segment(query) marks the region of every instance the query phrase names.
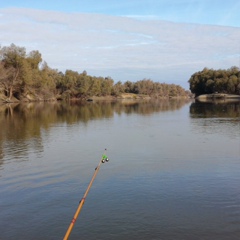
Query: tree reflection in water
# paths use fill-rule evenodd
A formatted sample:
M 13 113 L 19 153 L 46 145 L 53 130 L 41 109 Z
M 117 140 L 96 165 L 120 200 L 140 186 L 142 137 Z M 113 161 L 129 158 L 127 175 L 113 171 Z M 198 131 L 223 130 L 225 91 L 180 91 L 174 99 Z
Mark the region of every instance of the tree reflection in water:
M 0 159 L 3 159 L 4 152 L 8 151 L 7 155 L 11 156 L 17 159 L 24 155 L 27 155 L 28 150 L 31 148 L 39 152 L 43 151 L 42 140 L 41 135 L 43 130 L 46 132 L 50 131 L 51 127 L 57 124 L 65 124 L 69 125 L 73 124 L 82 123 L 87 124 L 89 121 L 109 118 L 113 118 L 114 114 L 120 115 L 125 114 L 129 115 L 132 114 L 149 115 L 157 112 L 166 111 L 172 111 L 182 108 L 189 100 L 184 99 L 172 100 L 165 99 L 167 100 L 135 100 L 113 101 L 89 102 L 50 102 L 32 103 L 10 104 L 0 105 L 0 123 L 1 127 L 0 136 Z M 3 152 L 3 144 L 8 146 Z

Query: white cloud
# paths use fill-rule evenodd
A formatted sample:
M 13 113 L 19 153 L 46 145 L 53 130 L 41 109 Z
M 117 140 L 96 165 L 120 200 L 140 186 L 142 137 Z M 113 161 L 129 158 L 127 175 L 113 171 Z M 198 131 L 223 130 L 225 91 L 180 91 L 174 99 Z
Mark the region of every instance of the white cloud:
M 143 21 L 126 17 L 115 17 L 106 15 L 88 14 L 69 14 L 57 12 L 20 9 L 0 9 L 0 43 L 3 47 L 12 43 L 26 47 L 27 51 L 36 50 L 40 51 L 44 60 L 52 67 L 64 71 L 68 69 L 80 71 L 86 70 L 90 74 L 101 76 L 110 76 L 117 81 L 130 80 L 134 81 L 145 78 L 150 78 L 156 81 L 170 82 L 187 86 L 187 82 L 191 74 L 206 67 L 213 68 L 228 68 L 239 63 L 240 53 L 240 28 L 214 26 L 208 25 L 184 24 L 155 20 Z

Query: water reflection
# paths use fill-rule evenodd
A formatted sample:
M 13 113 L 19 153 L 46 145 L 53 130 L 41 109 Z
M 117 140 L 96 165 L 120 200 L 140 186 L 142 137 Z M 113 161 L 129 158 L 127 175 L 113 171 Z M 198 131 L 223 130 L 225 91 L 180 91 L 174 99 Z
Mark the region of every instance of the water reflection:
M 189 100 L 184 99 L 174 100 L 162 99 L 164 100 L 139 101 L 129 100 L 125 100 L 117 103 L 114 107 L 114 111 L 120 114 L 122 113 L 129 114 L 135 114 L 133 113 L 144 115 L 149 115 L 157 112 L 170 111 L 174 111 L 179 109 L 189 102 Z
M 205 103 L 195 102 L 190 105 L 190 116 L 192 120 L 194 131 L 205 133 L 221 133 L 230 136 L 234 138 L 239 138 L 240 122 L 240 102 L 238 101 L 236 102 L 225 102 L 219 103 L 213 102 Z
M 51 127 L 57 124 L 63 124 L 72 125 L 80 122 L 86 124 L 90 121 L 100 119 L 113 118 L 114 114 L 134 114 L 149 115 L 157 112 L 166 111 L 173 111 L 179 109 L 189 101 L 183 99 L 181 100 L 144 101 L 136 101 L 130 100 L 126 101 L 104 102 L 83 103 L 79 102 L 70 102 L 36 103 L 15 104 L 1 105 L 0 108 L 0 124 L 1 128 L 0 135 L 0 160 L 6 155 L 16 159 L 20 159 L 24 156 L 27 156 L 27 152 L 31 149 L 40 154 L 43 150 L 42 139 L 42 130 L 46 133 L 50 131 Z
M 193 118 L 214 118 L 212 117 L 219 118 L 239 118 L 240 116 L 240 101 L 236 101 L 238 102 L 232 102 L 216 103 L 212 102 L 206 103 L 195 102 L 191 104 L 190 109 L 190 116 Z
M 103 165 L 79 219 L 70 239 L 159 239 L 159 235 L 164 239 L 220 239 L 239 239 L 239 211 L 240 207 L 239 176 L 240 167 L 239 160 L 239 142 L 232 137 L 239 135 L 239 125 L 233 125 L 231 121 L 238 121 L 239 117 L 231 117 L 231 113 L 221 118 L 221 113 L 215 112 L 215 106 L 191 104 L 189 118 L 189 103 L 179 111 L 174 111 L 184 106 L 185 102 L 169 101 L 152 102 L 148 101 L 141 102 L 127 101 L 129 102 L 75 103 L 49 103 L 0 106 L 0 153 L 2 157 L 0 161 L 0 180 L 1 239 L 62 239 L 78 204 L 94 172 L 96 157 L 102 155 L 101 149 L 109 148 L 110 164 Z M 231 112 L 232 107 L 239 110 L 239 105 L 225 108 Z M 215 134 L 215 131 L 221 131 L 227 134 Z M 212 114 L 207 110 L 212 108 Z M 28 156 L 30 161 L 24 161 Z M 35 155 L 36 151 L 42 156 Z

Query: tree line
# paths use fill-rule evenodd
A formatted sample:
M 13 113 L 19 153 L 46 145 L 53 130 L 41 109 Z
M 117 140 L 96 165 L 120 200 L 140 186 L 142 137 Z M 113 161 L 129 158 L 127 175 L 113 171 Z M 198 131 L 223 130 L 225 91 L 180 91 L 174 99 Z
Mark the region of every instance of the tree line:
M 83 99 L 93 96 L 118 96 L 124 93 L 130 93 L 141 94 L 158 97 L 171 97 L 186 96 L 190 93 L 178 85 L 154 82 L 150 79 L 145 79 L 135 82 L 127 81 L 123 83 L 119 81 L 115 83 L 111 77 L 99 77 L 88 75 L 85 70 L 81 73 L 68 69 L 63 73 L 55 69 L 50 68 L 47 63 L 43 61 L 41 53 L 36 50 L 27 53 L 25 47 L 20 47 L 13 44 L 9 46 L 0 47 L 0 93 L 10 101 L 14 97 L 19 100 L 26 98 L 30 99 L 73 98 Z
M 201 71 L 194 73 L 189 80 L 190 88 L 191 92 L 198 96 L 202 94 L 222 93 L 231 94 L 239 94 L 240 96 L 240 70 L 238 67 L 234 66 L 226 70 L 222 69 L 216 70 L 205 68 Z

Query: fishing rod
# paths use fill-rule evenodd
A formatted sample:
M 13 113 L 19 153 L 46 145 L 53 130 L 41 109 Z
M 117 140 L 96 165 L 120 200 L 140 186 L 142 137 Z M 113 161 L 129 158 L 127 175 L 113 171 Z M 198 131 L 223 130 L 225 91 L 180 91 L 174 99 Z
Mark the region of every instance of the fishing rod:
M 89 191 L 98 172 L 100 168 L 101 163 L 108 162 L 109 160 L 106 154 L 107 149 L 105 149 L 105 151 L 98 165 L 95 169 L 95 171 L 91 180 L 87 188 L 83 197 L 80 201 L 78 207 L 72 220 L 64 237 L 63 240 L 68 240 L 69 236 L 76 221 L 80 212 L 85 201 Z

